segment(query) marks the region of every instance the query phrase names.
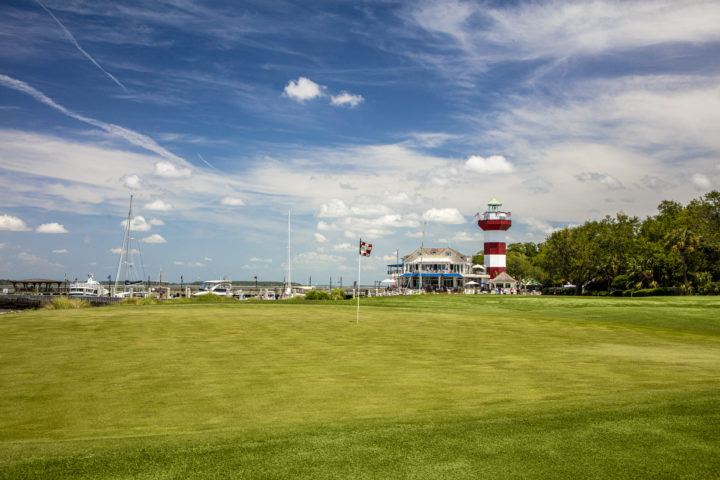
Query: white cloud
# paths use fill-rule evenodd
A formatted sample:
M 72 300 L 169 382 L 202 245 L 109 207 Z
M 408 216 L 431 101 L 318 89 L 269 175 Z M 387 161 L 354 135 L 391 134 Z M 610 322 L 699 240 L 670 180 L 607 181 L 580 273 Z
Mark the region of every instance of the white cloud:
M 351 245 L 350 243 L 345 242 L 343 243 L 337 244 L 332 247 L 334 251 L 345 251 L 350 252 L 355 251 L 355 250 L 360 247 Z
M 630 49 L 669 44 L 715 42 L 720 38 L 717 25 L 720 20 L 720 5 L 713 2 L 620 2 L 604 0 L 579 2 L 521 2 L 512 6 L 506 3 L 494 8 L 482 3 L 451 1 L 442 2 L 417 2 L 410 17 L 417 25 L 434 34 L 438 53 L 406 49 L 405 53 L 424 63 L 435 66 L 437 70 L 459 82 L 467 81 L 468 73 L 486 70 L 491 63 L 545 59 L 562 61 L 574 56 L 626 51 Z
M 300 103 L 325 95 L 324 91 L 325 87 L 320 86 L 311 80 L 305 77 L 299 77 L 297 81 L 290 80 L 284 90 L 284 95 Z
M 24 221 L 17 217 L 12 216 L 4 214 L 0 216 L 0 230 L 17 231 L 26 231 L 30 230 L 27 226 Z
M 409 205 L 415 203 L 405 191 L 397 192 L 393 192 L 385 191 L 384 196 L 385 202 L 394 205 Z
M 319 233 L 315 232 L 314 235 L 315 240 L 319 243 L 323 243 L 327 242 L 327 238 L 323 235 Z
M 172 205 L 158 198 L 157 200 L 145 205 L 145 209 L 149 210 L 164 211 L 168 211 L 172 209 Z
M 425 211 L 422 216 L 423 220 L 445 224 L 461 224 L 466 223 L 466 219 L 462 215 L 456 208 L 432 208 L 432 209 Z
M 134 174 L 129 174 L 131 175 L 126 175 L 121 178 L 121 180 L 126 188 L 132 189 L 134 190 L 140 188 L 141 184 L 140 177 Z
M 166 161 L 160 161 L 155 164 L 155 174 L 161 177 L 172 178 L 181 178 L 190 176 L 192 172 L 190 168 L 179 168 L 174 164 L 170 162 Z
M 529 231 L 534 231 L 542 233 L 549 235 L 559 229 L 554 227 L 549 223 L 543 220 L 531 217 L 524 217 L 518 222 L 527 226 Z
M 252 263 L 272 263 L 272 259 L 270 258 L 265 258 L 251 257 L 248 261 Z
M 123 252 L 122 248 L 118 248 L 120 247 L 116 248 L 112 248 L 109 252 L 113 254 L 119 254 L 123 253 Z M 139 250 L 135 249 L 130 249 L 130 252 L 128 253 L 134 254 L 138 254 L 140 253 Z
M 52 253 L 57 254 L 64 254 L 68 253 L 68 250 L 66 249 L 56 249 L 52 250 Z
M 588 172 L 583 172 L 575 176 L 576 179 L 582 182 L 596 182 L 600 183 L 604 185 L 611 190 L 617 190 L 624 189 L 624 186 L 620 180 L 606 173 Z
M 144 238 L 143 237 L 143 242 L 146 243 L 158 244 L 161 243 L 166 243 L 166 241 L 161 235 L 157 234 L 153 234 L 149 236 Z
M 227 196 L 222 199 L 221 203 L 222 205 L 233 206 L 244 206 L 245 204 L 243 200 L 239 198 L 230 196 Z
M 213 260 L 213 259 L 209 257 L 205 257 L 204 256 L 203 261 L 210 262 L 214 261 Z
M 143 216 L 138 215 L 138 216 L 133 217 L 131 224 L 131 229 L 139 232 L 148 231 L 152 228 L 153 222 L 148 223 Z M 127 220 L 124 220 L 119 223 L 124 228 L 126 228 Z
M 36 228 L 36 232 L 40 233 L 49 234 L 55 234 L 68 233 L 64 226 L 56 222 L 51 223 L 43 224 Z
M 514 166 L 503 156 L 495 155 L 486 158 L 479 156 L 470 156 L 465 164 L 465 168 L 477 173 L 488 174 L 509 173 L 514 171 Z
M 712 187 L 712 183 L 706 175 L 697 173 L 692 175 L 692 182 L 696 189 L 703 191 L 710 190 Z
M 344 217 L 350 214 L 350 210 L 347 206 L 342 200 L 338 199 L 331 199 L 329 202 L 320 206 L 320 212 L 316 215 L 320 218 L 331 218 Z
M 364 99 L 361 95 L 357 94 L 352 94 L 343 91 L 340 94 L 331 96 L 331 101 L 332 105 L 341 106 L 347 105 L 353 108 L 360 104 Z
M 162 219 L 152 218 L 154 219 L 150 219 L 149 224 L 153 226 L 161 226 L 165 225 L 164 221 L 160 220 Z
M 310 251 L 301 253 L 294 258 L 294 263 L 307 264 L 314 264 L 319 262 L 330 263 L 339 263 L 343 261 L 342 257 L 334 255 L 317 252 Z
M 184 262 L 175 260 L 173 262 L 174 265 L 178 265 L 179 266 L 184 265 Z
M 459 138 L 459 136 L 454 134 L 440 133 L 409 133 L 410 139 L 406 142 L 412 145 L 429 148 L 433 148 L 442 145 L 451 140 Z

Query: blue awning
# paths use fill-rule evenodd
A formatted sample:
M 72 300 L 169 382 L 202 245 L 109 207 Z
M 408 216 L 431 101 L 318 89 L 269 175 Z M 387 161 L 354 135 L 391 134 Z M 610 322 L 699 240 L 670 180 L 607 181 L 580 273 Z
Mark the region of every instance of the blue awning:
M 440 273 L 424 273 L 420 274 L 416 273 L 406 273 L 401 276 L 404 277 L 416 277 L 420 276 L 424 278 L 427 277 L 461 277 L 461 275 L 452 273 L 448 274 Z

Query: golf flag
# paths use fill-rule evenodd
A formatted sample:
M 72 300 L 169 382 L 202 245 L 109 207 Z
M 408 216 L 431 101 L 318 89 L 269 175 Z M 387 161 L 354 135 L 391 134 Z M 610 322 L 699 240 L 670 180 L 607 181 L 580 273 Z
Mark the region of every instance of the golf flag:
M 365 256 L 370 256 L 372 248 L 372 244 L 370 244 L 366 243 L 361 240 L 360 239 L 359 253 L 360 255 Z

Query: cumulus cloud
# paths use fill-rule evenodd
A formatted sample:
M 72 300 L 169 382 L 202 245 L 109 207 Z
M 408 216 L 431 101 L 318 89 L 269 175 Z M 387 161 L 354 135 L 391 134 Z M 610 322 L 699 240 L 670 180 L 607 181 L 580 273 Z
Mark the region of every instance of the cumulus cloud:
M 179 265 L 177 266 L 184 265 L 184 262 L 175 260 L 173 262 L 174 265 Z
M 331 104 L 337 106 L 348 106 L 353 108 L 360 104 L 364 99 L 361 95 L 357 94 L 351 94 L 344 91 L 339 94 L 331 96 Z
M 68 233 L 64 226 L 56 222 L 50 222 L 52 223 L 42 224 L 36 228 L 36 233 L 51 234 L 55 234 Z
M 148 223 L 143 216 L 138 215 L 133 218 L 131 224 L 131 229 L 137 231 L 147 231 L 151 229 L 152 221 Z M 124 220 L 119 223 L 124 229 L 127 225 L 127 220 Z
M 620 180 L 606 173 L 588 172 L 583 172 L 575 176 L 576 179 L 582 182 L 597 182 L 604 185 L 611 190 L 619 190 L 624 188 L 624 186 Z
M 503 156 L 499 155 L 496 155 L 485 158 L 480 156 L 470 156 L 465 163 L 465 168 L 476 173 L 489 174 L 509 173 L 514 171 L 515 167 Z
M 446 224 L 461 224 L 466 222 L 465 218 L 462 215 L 456 208 L 433 208 L 426 211 L 422 214 L 422 219 L 428 221 Z
M 132 189 L 136 189 L 140 188 L 141 184 L 140 177 L 134 174 L 130 174 L 122 177 L 121 180 L 126 188 Z
M 325 87 L 319 85 L 306 77 L 299 77 L 297 81 L 290 80 L 284 89 L 284 95 L 300 103 L 325 95 L 324 91 Z
M 692 182 L 696 189 L 701 191 L 708 190 L 712 189 L 712 183 L 708 177 L 703 174 L 697 173 L 692 175 Z
M 315 232 L 314 235 L 315 240 L 319 243 L 323 243 L 327 242 L 327 238 L 323 235 L 320 233 Z
M 230 196 L 226 196 L 221 200 L 221 204 L 223 205 L 230 206 L 244 206 L 245 204 L 243 200 L 239 198 Z
M 24 221 L 17 217 L 12 216 L 4 214 L 0 216 L 0 230 L 17 231 L 26 231 L 30 229 L 27 226 Z
M 161 235 L 157 234 L 153 234 L 149 236 L 144 238 L 143 241 L 145 243 L 154 243 L 152 244 L 166 243 L 166 241 Z
M 172 205 L 163 201 L 164 200 L 158 199 L 146 205 L 145 204 L 145 209 L 149 210 L 164 211 L 168 211 L 172 209 Z
M 181 178 L 190 176 L 192 172 L 190 168 L 180 168 L 174 164 L 170 162 L 166 161 L 160 161 L 155 164 L 155 174 L 161 177 L 172 178 Z
M 333 218 L 342 217 L 346 216 L 350 214 L 350 210 L 346 204 L 342 200 L 338 199 L 332 199 L 327 203 L 321 205 L 317 216 L 320 218 Z
M 149 221 L 149 223 L 150 225 L 155 226 L 161 226 L 165 225 L 164 221 L 163 221 L 160 219 L 154 218 Z
M 66 249 L 56 249 L 52 250 L 52 253 L 57 254 L 64 254 L 68 253 L 68 250 Z

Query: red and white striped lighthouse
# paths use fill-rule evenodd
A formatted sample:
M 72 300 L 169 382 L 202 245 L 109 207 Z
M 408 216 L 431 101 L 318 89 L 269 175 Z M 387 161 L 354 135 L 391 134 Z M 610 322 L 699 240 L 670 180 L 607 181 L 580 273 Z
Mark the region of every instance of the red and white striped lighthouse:
M 481 214 L 477 224 L 484 232 L 485 239 L 484 246 L 484 266 L 491 279 L 496 277 L 499 274 L 506 271 L 506 239 L 505 232 L 511 227 L 510 212 L 506 212 L 500 211 L 501 204 L 497 199 L 493 198 L 488 205 L 488 211 Z

